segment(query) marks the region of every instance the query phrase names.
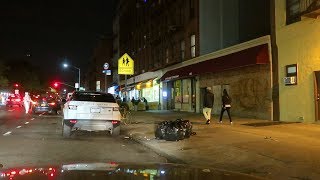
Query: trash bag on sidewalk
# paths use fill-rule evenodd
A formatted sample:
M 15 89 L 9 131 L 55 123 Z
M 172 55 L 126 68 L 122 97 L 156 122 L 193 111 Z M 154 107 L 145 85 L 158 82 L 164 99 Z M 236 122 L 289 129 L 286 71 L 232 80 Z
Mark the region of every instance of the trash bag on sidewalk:
M 160 123 L 156 126 L 155 133 L 155 137 L 158 139 L 163 139 L 169 141 L 177 141 L 182 140 L 186 138 L 188 138 L 193 134 L 192 129 L 192 125 L 190 121 L 188 120 L 176 119 L 178 120 L 172 121 L 164 121 Z
M 190 121 L 188 120 L 177 119 L 176 121 L 177 123 L 180 127 L 180 129 L 181 127 L 184 133 L 184 137 L 186 138 L 189 138 L 191 136 L 192 132 L 192 125 Z
M 169 126 L 170 122 L 168 121 L 164 121 L 160 123 L 156 126 L 155 133 L 155 137 L 158 139 L 164 139 L 164 137 L 166 130 L 167 126 Z
M 165 134 L 164 135 L 164 139 L 168 141 L 176 141 L 183 140 L 185 138 L 184 135 L 185 134 L 182 128 L 181 129 L 181 125 L 175 121 L 171 122 L 166 128 Z

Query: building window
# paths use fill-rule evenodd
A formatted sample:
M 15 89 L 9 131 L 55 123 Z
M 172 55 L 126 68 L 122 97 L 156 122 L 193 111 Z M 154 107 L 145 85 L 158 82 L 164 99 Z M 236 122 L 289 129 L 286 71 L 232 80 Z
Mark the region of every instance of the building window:
M 195 15 L 194 10 L 195 12 L 195 6 L 194 8 L 195 5 L 194 0 L 189 0 L 190 6 L 190 13 L 189 11 L 190 15 L 189 17 L 191 18 L 189 19 L 194 18 L 194 13 Z
M 166 59 L 166 63 L 169 63 L 169 49 L 167 47 L 165 51 Z
M 301 14 L 309 10 L 312 10 L 319 9 L 319 5 L 320 7 L 318 0 L 286 0 L 287 17 L 286 22 L 287 24 L 291 24 L 297 22 L 301 20 Z
M 181 41 L 180 44 L 180 48 L 181 60 L 183 61 L 185 58 L 185 41 Z
M 184 23 L 184 11 L 183 7 L 180 7 L 179 12 L 179 17 L 180 15 L 179 19 L 180 23 L 179 21 L 180 25 L 183 25 Z
M 190 40 L 191 38 L 191 58 L 194 58 L 196 55 L 196 42 L 195 35 L 191 35 Z

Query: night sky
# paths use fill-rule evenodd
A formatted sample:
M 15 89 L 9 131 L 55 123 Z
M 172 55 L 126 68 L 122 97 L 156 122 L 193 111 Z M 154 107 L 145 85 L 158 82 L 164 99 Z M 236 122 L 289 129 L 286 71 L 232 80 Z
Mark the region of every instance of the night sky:
M 35 65 L 40 66 L 47 75 L 54 76 L 65 76 L 64 73 L 73 73 L 62 69 L 61 63 L 66 56 L 69 63 L 81 68 L 81 70 L 86 70 L 86 66 L 91 59 L 93 53 L 93 49 L 98 39 L 105 35 L 112 33 L 112 18 L 114 6 L 114 0 L 105 0 L 75 1 L 71 0 L 59 1 L 49 1 L 9 0 L 0 0 L 0 58 L 13 58 L 28 57 L 27 59 Z M 30 53 L 30 57 L 26 56 Z

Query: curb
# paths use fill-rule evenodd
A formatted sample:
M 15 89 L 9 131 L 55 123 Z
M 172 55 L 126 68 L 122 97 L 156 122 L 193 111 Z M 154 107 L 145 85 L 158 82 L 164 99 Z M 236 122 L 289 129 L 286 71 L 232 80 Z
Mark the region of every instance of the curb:
M 126 128 L 126 130 L 124 134 L 123 135 L 130 137 L 133 141 L 140 144 L 144 147 L 145 147 L 159 155 L 167 159 L 168 161 L 168 163 L 183 164 L 187 164 L 186 162 L 180 159 L 168 154 L 163 151 L 160 150 L 153 147 L 147 143 L 146 143 L 142 140 L 140 140 L 137 136 L 136 138 L 134 134 L 130 135 L 130 131 L 129 133 L 128 128 Z M 122 132 L 124 132 L 123 130 Z

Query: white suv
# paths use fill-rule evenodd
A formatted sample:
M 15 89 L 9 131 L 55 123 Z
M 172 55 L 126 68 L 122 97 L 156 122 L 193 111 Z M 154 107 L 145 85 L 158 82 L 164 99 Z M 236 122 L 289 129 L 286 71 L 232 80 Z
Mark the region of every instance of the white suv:
M 120 130 L 121 116 L 119 111 L 119 107 L 114 98 L 113 95 L 100 92 L 82 92 L 78 91 L 73 93 L 70 99 L 64 104 L 63 113 L 63 119 L 62 123 L 63 129 L 63 137 L 69 138 L 73 131 L 77 130 L 90 131 L 109 131 L 112 136 L 116 136 L 120 134 Z

